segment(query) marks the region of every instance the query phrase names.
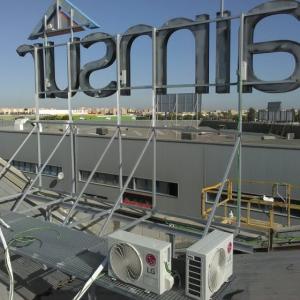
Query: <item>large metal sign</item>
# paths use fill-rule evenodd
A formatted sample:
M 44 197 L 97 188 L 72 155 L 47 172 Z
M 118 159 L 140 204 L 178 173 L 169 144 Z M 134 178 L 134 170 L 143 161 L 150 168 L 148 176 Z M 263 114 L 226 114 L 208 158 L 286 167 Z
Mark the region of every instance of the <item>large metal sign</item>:
M 300 18 L 300 9 L 299 2 L 294 0 L 276 0 L 259 5 L 248 12 L 245 16 L 243 44 L 243 58 L 245 69 L 243 92 L 252 92 L 253 88 L 268 93 L 275 93 L 292 91 L 299 87 L 300 73 L 300 44 L 294 41 L 280 40 L 256 43 L 254 41 L 254 34 L 256 26 L 262 19 L 278 14 L 288 14 L 298 19 Z M 209 93 L 209 53 L 210 17 L 206 14 L 196 16 L 195 20 L 183 18 L 178 18 L 170 20 L 154 31 L 152 26 L 146 25 L 137 25 L 130 28 L 122 35 L 120 43 L 120 75 L 121 95 L 127 96 L 131 95 L 131 49 L 134 42 L 139 36 L 148 36 L 152 39 L 155 31 L 156 47 L 155 52 L 156 75 L 156 94 L 167 94 L 167 68 L 168 42 L 173 33 L 182 29 L 186 29 L 192 32 L 195 42 L 195 93 L 200 94 Z M 116 38 L 108 33 L 98 32 L 87 35 L 84 39 L 74 38 L 70 45 L 69 58 L 71 73 L 71 84 L 72 96 L 76 95 L 76 90 L 80 89 L 86 94 L 91 97 L 105 98 L 115 93 L 117 89 L 117 82 L 113 81 L 103 88 L 92 88 L 90 81 L 90 77 L 93 72 L 110 67 L 116 60 Z M 38 47 L 37 55 L 38 73 L 38 89 L 41 97 L 68 98 L 68 89 L 59 91 L 55 78 L 55 67 L 54 42 L 48 42 L 45 48 L 43 44 L 25 45 L 20 46 L 17 51 L 20 56 L 24 56 L 29 53 L 34 56 L 34 48 Z M 217 13 L 216 30 L 216 64 L 215 89 L 217 93 L 230 93 L 230 58 L 231 26 L 232 18 L 230 12 L 226 11 L 221 15 Z M 253 63 L 254 54 L 286 52 L 291 54 L 295 60 L 295 67 L 293 72 L 287 79 L 276 83 L 261 80 L 255 74 Z M 106 55 L 100 59 L 81 66 L 80 57 L 81 47 L 88 48 L 97 43 L 104 43 L 106 48 Z M 40 36 L 31 35 L 31 40 Z

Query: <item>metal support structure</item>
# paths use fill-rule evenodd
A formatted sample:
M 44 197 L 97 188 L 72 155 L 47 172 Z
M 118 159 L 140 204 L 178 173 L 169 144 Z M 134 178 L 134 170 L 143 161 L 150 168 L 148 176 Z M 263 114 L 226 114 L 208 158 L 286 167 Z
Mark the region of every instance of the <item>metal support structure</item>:
M 207 20 L 199 21 L 193 21 L 192 25 L 199 25 L 213 23 L 214 23 L 220 20 L 217 16 L 216 18 L 212 18 Z M 259 16 L 264 15 L 270 11 L 266 10 L 263 10 L 261 11 L 254 11 L 244 14 L 245 17 L 250 16 Z M 170 26 L 161 28 L 157 28 L 157 31 L 163 31 L 167 29 L 182 29 L 182 25 L 174 25 Z M 281 7 L 272 9 L 272 12 L 275 13 L 286 12 L 287 8 L 287 6 L 282 5 Z M 238 13 L 237 15 L 227 16 L 222 19 L 226 20 L 235 20 L 240 19 L 241 16 Z M 68 43 L 64 42 L 60 42 L 62 43 L 57 43 L 56 45 L 50 46 L 53 47 L 61 47 L 66 45 Z M 145 34 L 152 33 L 152 30 L 145 30 L 141 33 Z M 222 6 L 225 7 L 225 5 L 221 3 L 226 1 L 220 0 L 220 7 L 222 12 Z M 289 5 L 290 9 L 294 8 L 295 9 L 297 8 L 297 4 L 293 4 L 295 5 Z M 121 35 L 121 37 L 125 37 L 129 35 L 131 35 L 131 33 L 125 33 Z M 81 44 L 81 41 L 76 42 Z M 106 39 L 104 36 L 102 40 Z M 98 39 L 96 40 L 100 40 L 102 39 Z M 38 47 L 41 48 L 43 47 Z
M 54 200 L 46 204 L 38 205 L 30 209 L 24 210 L 21 213 L 27 213 L 42 208 L 46 208 L 56 204 L 70 208 L 69 212 L 64 221 L 64 225 L 68 227 L 75 227 L 84 223 L 88 224 L 103 217 L 108 216 L 100 232 L 100 236 L 103 236 L 106 231 L 109 222 L 115 212 L 120 206 L 125 192 L 135 172 L 152 142 L 153 148 L 153 168 L 152 187 L 153 211 L 156 207 L 157 197 L 156 183 L 157 179 L 157 129 L 168 130 L 171 128 L 157 127 L 156 67 L 156 34 L 160 29 L 154 28 L 152 32 L 152 57 L 153 61 L 152 72 L 152 85 L 146 86 L 133 86 L 129 88 L 121 88 L 121 81 L 120 58 L 120 47 L 121 35 L 116 35 L 116 47 L 117 91 L 116 95 L 117 107 L 117 124 L 116 129 L 107 146 L 101 155 L 96 165 L 84 186 L 75 200 L 74 204 L 64 202 L 72 198 L 72 196 L 58 200 Z M 123 183 L 123 163 L 122 128 L 121 113 L 120 101 L 122 89 L 152 89 L 152 121 L 150 126 L 142 126 L 126 125 L 126 127 L 133 128 L 146 128 L 151 129 L 151 134 L 147 141 L 130 174 L 125 183 Z M 99 212 L 92 216 L 70 223 L 68 223 L 73 214 L 80 205 L 79 202 L 91 181 L 94 175 L 112 144 L 118 134 L 119 156 L 119 184 L 120 190 L 119 195 L 112 208 Z M 63 45 L 67 45 L 68 58 L 68 110 L 69 114 L 68 127 L 62 138 L 56 146 L 44 165 L 42 165 L 41 142 L 41 130 L 40 126 L 44 123 L 40 120 L 39 95 L 44 94 L 47 98 L 47 90 L 41 93 L 38 89 L 38 66 L 37 62 L 38 47 L 34 47 L 35 71 L 35 81 L 36 89 L 35 93 L 36 115 L 35 125 L 37 132 L 38 156 L 38 174 L 20 200 L 15 204 L 14 211 L 18 209 L 23 200 L 28 196 L 37 179 L 39 179 L 39 187 L 42 187 L 42 174 L 44 169 L 67 134 L 70 132 L 70 143 L 72 171 L 72 195 L 76 194 L 76 151 L 75 138 L 76 132 L 73 131 L 75 124 L 87 126 L 84 124 L 77 123 L 73 121 L 71 100 L 73 92 L 85 92 L 80 89 L 76 90 L 72 90 L 71 79 L 71 73 L 70 52 L 72 43 L 78 43 L 74 41 L 73 22 L 74 10 L 71 10 L 71 24 L 70 28 L 71 42 L 53 45 L 56 47 Z M 252 84 L 254 82 L 248 82 L 244 75 L 243 46 L 244 23 L 245 13 L 238 17 L 228 17 L 224 16 L 224 0 L 220 0 L 220 10 L 222 20 L 231 20 L 240 18 L 239 49 L 240 52 L 239 59 L 238 82 L 230 83 L 230 85 L 238 86 L 239 90 L 238 110 L 239 114 L 239 122 L 238 126 L 237 139 L 230 157 L 222 183 L 219 189 L 211 212 L 204 231 L 204 237 L 208 232 L 210 227 L 213 222 L 214 216 L 234 159 L 238 157 L 238 174 L 237 195 L 238 202 L 237 209 L 237 227 L 240 228 L 241 214 L 242 151 L 242 101 L 243 85 Z M 129 230 L 135 226 L 148 220 L 152 215 L 152 213 L 148 213 L 140 218 L 124 226 L 122 229 Z M 172 84 L 159 87 L 163 88 L 184 88 L 195 87 L 195 84 Z M 202 95 L 197 95 L 196 112 L 196 120 L 198 128 L 198 114 L 202 109 Z M 45 59 L 45 50 L 48 46 L 47 37 L 47 20 L 45 16 L 44 55 Z M 107 124 L 93 123 L 92 122 L 87 125 L 112 126 Z M 178 111 L 176 111 L 176 133 L 182 129 L 177 126 L 177 119 Z M 204 22 L 200 22 L 199 24 L 215 22 L 219 19 L 215 19 Z M 27 141 L 35 129 L 32 130 L 23 143 Z M 204 86 L 216 86 L 216 84 L 209 83 Z M 178 96 L 176 99 L 176 110 L 178 106 Z M 58 19 L 58 27 L 60 27 L 60 20 Z M 2 175 L 3 169 L 0 174 Z
M 98 268 L 96 270 L 88 280 L 85 284 L 83 288 L 79 291 L 73 299 L 74 300 L 79 300 L 82 298 L 92 285 L 97 279 L 102 272 L 104 268 L 105 268 L 108 263 L 108 258 L 105 258 Z
M 178 93 L 176 93 L 175 110 L 175 119 L 176 135 L 176 141 L 178 138 L 178 130 L 177 132 L 178 124 Z
M 157 133 L 155 127 L 153 127 L 153 143 L 152 141 L 153 147 L 153 170 L 152 189 L 152 209 L 155 210 L 156 210 L 157 202 L 157 185 L 156 187 L 157 181 Z
M 14 289 L 15 287 L 14 282 L 14 278 L 12 265 L 10 255 L 10 251 L 7 242 L 5 238 L 2 230 L 0 226 L 0 239 L 4 250 L 5 262 L 6 267 L 9 278 L 9 295 L 8 300 L 13 300 L 14 298 Z M 7 229 L 8 229 L 11 227 L 8 225 L 2 220 L 2 225 L 6 225 Z
M 220 0 L 220 7 L 221 17 L 225 16 L 224 15 L 224 0 Z
M 134 219 L 129 217 L 129 223 L 120 228 L 124 230 L 131 230 L 139 224 L 153 224 L 149 220 L 153 215 L 157 205 L 157 129 L 167 130 L 174 129 L 172 123 L 172 128 L 163 128 L 157 127 L 156 62 L 156 36 L 160 29 L 154 28 L 152 32 L 152 85 L 121 88 L 120 51 L 121 34 L 116 35 L 116 53 L 117 87 L 116 99 L 117 105 L 117 125 L 113 134 L 80 192 L 73 203 L 65 203 L 73 198 L 76 193 L 77 168 L 76 163 L 76 135 L 72 112 L 72 100 L 73 92 L 85 92 L 81 89 L 72 90 L 71 57 L 71 46 L 74 41 L 73 23 L 74 12 L 71 8 L 71 24 L 70 29 L 71 41 L 67 43 L 68 63 L 68 94 L 67 101 L 69 117 L 66 130 L 43 165 L 42 163 L 41 140 L 40 103 L 40 95 L 44 94 L 47 98 L 46 75 L 45 77 L 45 92 L 39 91 L 38 72 L 38 47 L 34 47 L 35 75 L 35 102 L 36 116 L 34 128 L 29 133 L 25 139 L 0 172 L 0 178 L 5 174 L 11 163 L 35 131 L 37 131 L 38 163 L 38 172 L 24 193 L 1 198 L 0 202 L 9 201 L 21 197 L 15 204 L 12 210 L 16 211 L 24 200 L 30 195 L 34 191 L 33 186 L 38 182 L 38 186 L 42 189 L 42 173 L 67 135 L 70 134 L 71 168 L 72 184 L 71 195 L 61 199 L 55 199 L 20 212 L 24 214 L 43 208 L 47 209 L 47 215 L 51 219 L 51 206 L 56 205 L 69 208 L 69 212 L 63 222 L 67 227 L 72 228 L 84 224 L 89 224 L 107 217 L 99 233 L 101 237 L 105 235 L 109 223 L 113 216 L 121 219 L 126 217 L 114 213 L 121 207 L 123 196 L 129 185 L 147 150 L 152 143 L 153 149 L 152 198 L 153 211 Z M 121 92 L 125 89 L 133 90 L 142 89 L 152 89 L 152 123 L 147 126 L 125 126 L 135 128 L 149 128 L 151 132 L 125 183 L 123 183 L 123 156 L 122 133 L 122 116 L 120 104 Z M 221 183 L 214 202 L 202 236 L 206 236 L 213 222 L 226 182 L 235 159 L 237 159 L 237 214 L 236 233 L 239 233 L 242 217 L 241 213 L 242 205 L 242 148 L 243 118 L 242 114 L 243 102 L 243 86 L 266 83 L 247 81 L 246 68 L 243 55 L 244 39 L 244 18 L 251 15 L 260 15 L 255 13 L 242 15 L 237 17 L 224 17 L 224 0 L 220 0 L 220 18 L 198 23 L 201 24 L 240 18 L 238 76 L 238 82 L 229 84 L 238 87 L 238 112 L 239 116 L 238 127 L 236 134 L 236 140 Z M 119 195 L 112 207 L 99 210 L 93 215 L 68 223 L 76 210 L 84 206 L 79 203 L 103 160 L 118 135 L 119 150 Z M 155 226 L 170 234 L 170 239 L 173 249 L 173 253 L 175 257 L 175 241 L 176 235 L 181 233 L 187 236 L 191 235 L 201 239 L 201 232 L 188 233 L 188 230 L 174 228 L 158 222 Z M 106 257 L 92 276 L 86 283 L 82 291 L 77 294 L 74 299 L 79 300 L 103 271 L 104 266 L 109 262 Z M 196 128 L 199 124 L 198 113 L 202 111 L 202 95 L 197 94 L 196 113 Z M 45 50 L 48 46 L 47 37 L 47 18 L 45 15 L 44 24 L 44 42 L 43 51 L 45 65 Z M 167 85 L 158 88 L 186 88 L 195 87 L 195 84 L 181 84 Z M 94 288 L 87 296 L 91 300 L 95 298 Z M 94 208 L 87 204 L 85 213 L 92 212 Z M 177 127 L 178 110 L 176 113 L 176 134 L 183 129 Z M 59 14 L 57 10 L 57 28 L 61 27 Z M 270 227 L 274 221 L 274 210 L 270 216 Z M 176 96 L 176 111 L 178 108 L 178 96 Z M 209 83 L 202 86 L 217 86 Z M 277 83 L 275 81 L 271 81 L 267 84 Z M 103 125 L 108 127 L 113 125 Z
M 215 17 L 217 18 L 212 18 L 208 20 L 194 21 L 193 20 L 192 25 L 200 25 L 212 23 L 219 21 L 219 18 Z M 163 31 L 167 29 L 182 29 L 183 26 L 181 24 L 179 25 L 174 25 L 166 27 L 161 28 L 157 28 L 157 32 Z M 246 16 L 258 16 L 266 13 L 266 11 L 262 11 L 263 12 L 248 13 L 244 15 Z M 240 15 L 234 15 L 232 16 L 227 16 L 223 18 L 226 20 L 235 20 L 240 18 Z M 66 46 L 67 42 L 61 42 L 54 45 L 50 47 L 61 47 Z M 278 12 L 286 11 L 286 8 L 282 8 L 278 9 L 274 9 L 273 12 Z M 153 30 L 145 30 L 139 33 L 147 34 L 151 34 Z M 132 34 L 130 33 L 123 33 L 125 34 L 121 34 L 121 38 Z M 97 41 L 103 40 L 107 39 L 104 36 L 101 40 L 97 38 Z M 81 41 L 79 41 L 75 43 L 81 43 Z M 297 6 L 293 7 L 297 9 Z M 112 36 L 115 38 L 116 36 L 117 35 Z
M 124 185 L 119 196 L 112 209 L 108 217 L 105 222 L 100 231 L 99 236 L 102 237 L 105 232 L 105 231 L 110 220 L 114 213 L 118 208 L 123 198 L 123 195 L 127 188 L 132 178 L 142 159 L 148 147 L 154 136 L 154 131 L 152 131 L 152 132 L 140 155 L 133 168 Z
M 235 144 L 231 155 L 224 175 L 219 189 L 216 197 L 210 214 L 204 230 L 203 237 L 205 237 L 208 233 L 215 214 L 218 204 L 228 177 L 237 152 L 240 146 L 240 137 L 238 137 Z
M 120 190 L 122 189 L 123 185 L 123 154 L 122 137 L 122 132 L 121 127 L 118 127 L 118 139 L 119 157 L 119 186 Z
M 176 241 L 176 235 L 173 233 L 167 233 L 167 234 L 169 237 L 169 241 L 171 244 L 171 250 L 173 260 L 175 257 L 176 259 L 176 247 L 175 249 Z
M 59 11 L 60 7 L 59 6 L 59 1 L 56 1 L 56 10 L 57 22 L 56 26 L 57 24 L 57 29 L 59 30 L 61 26 L 61 21 L 60 23 L 61 19 L 60 21 L 61 17 Z
M 159 88 L 164 88 L 173 89 L 184 88 L 205 87 L 215 87 L 221 84 L 212 83 L 208 83 L 206 84 L 174 84 L 160 85 Z M 297 83 L 297 80 L 292 79 L 288 79 L 283 81 L 275 80 L 271 80 L 266 83 L 265 82 L 257 81 L 246 81 L 242 84 L 245 86 L 252 85 L 250 86 L 257 85 L 263 85 L 280 84 L 284 84 L 282 83 L 288 84 Z M 116 92 L 116 88 L 91 89 L 83 89 L 77 88 L 79 89 L 72 89 L 72 92 L 80 93 L 92 91 L 112 91 Z M 152 89 L 152 85 L 144 85 L 140 86 L 122 87 L 121 90 L 148 90 Z M 228 83 L 228 85 L 233 86 L 238 86 L 238 82 L 230 82 L 232 83 Z M 61 92 L 60 90 L 51 90 L 52 93 L 56 93 Z M 40 92 L 41 95 L 49 93 L 47 92 Z M 76 45 L 76 42 L 72 43 Z M 50 46 L 47 47 L 50 48 Z
M 146 221 L 147 220 L 152 217 L 152 212 L 148 212 L 148 213 L 140 218 L 137 219 L 132 222 L 127 224 L 120 228 L 121 230 L 128 231 L 132 230 L 132 229 L 142 222 Z
M 35 211 L 41 209 L 45 209 L 51 206 L 58 204 L 64 203 L 64 202 L 72 199 L 73 198 L 69 196 L 61 199 L 57 199 L 46 203 L 41 204 L 25 210 L 18 212 L 21 214 L 27 214 L 27 213 Z
M 116 53 L 117 83 L 117 91 L 116 95 L 117 109 L 117 123 L 118 129 L 119 155 L 119 183 L 120 191 L 122 190 L 123 184 L 123 153 L 122 140 L 121 121 L 122 114 L 121 113 L 120 100 L 121 82 L 120 73 L 121 75 L 120 60 L 120 42 L 121 38 L 120 35 L 117 35 L 116 46 Z
M 197 130 L 199 127 L 199 123 L 200 119 L 199 118 L 199 113 L 201 117 L 202 111 L 202 94 L 198 94 L 196 95 L 197 107 L 197 112 L 196 117 L 197 115 L 196 120 L 197 122 L 196 126 Z
M 48 157 L 47 159 L 38 172 L 38 173 L 24 193 L 22 197 L 16 202 L 12 209 L 12 211 L 16 211 L 27 196 L 29 192 L 32 188 L 36 182 L 41 176 L 43 172 L 47 165 L 50 161 L 62 143 L 66 136 L 69 131 L 69 127 L 68 126 L 63 135 Z
M 36 129 L 36 125 L 34 125 L 34 126 L 27 136 L 15 152 L 8 161 L 6 165 L 3 168 L 0 173 L 0 180 L 2 177 L 10 166 L 10 165 L 15 158 L 27 142 L 32 135 Z
M 152 119 L 153 141 L 153 169 L 152 190 L 152 209 L 156 210 L 157 198 L 156 186 L 157 176 L 157 143 L 156 122 L 156 114 L 157 108 L 156 101 L 157 99 L 156 94 L 156 28 L 153 28 L 152 37 L 152 91 Z
M 118 133 L 118 128 L 114 133 L 110 140 L 96 164 L 89 177 L 84 186 L 77 197 L 76 198 L 74 203 L 68 214 L 65 219 L 63 223 L 63 225 L 67 225 L 69 220 L 73 213 L 79 201 L 82 197 L 97 170 L 105 157 L 106 154 L 110 148 Z
M 194 221 L 199 223 L 199 231 L 193 231 L 187 230 L 181 227 L 177 227 L 172 224 L 167 224 L 159 222 L 155 222 L 148 220 L 143 221 L 141 225 L 146 226 L 150 229 L 155 229 L 162 232 L 167 234 L 170 233 L 184 237 L 196 239 L 200 239 L 202 235 L 201 227 L 205 225 L 203 221 L 196 219 Z M 103 209 L 85 205 L 79 203 L 76 208 L 76 212 L 89 213 L 92 215 L 96 215 L 100 213 L 103 213 Z M 242 252 L 249 253 L 253 253 L 253 246 L 250 246 L 238 240 L 235 243 L 235 249 Z M 234 232 L 235 228 L 233 225 L 228 224 L 224 224 L 217 222 L 212 222 L 211 226 L 217 229 L 221 229 L 230 232 Z M 132 222 L 137 218 L 122 213 L 116 212 L 114 215 L 114 219 L 124 222 Z M 70 209 L 73 205 L 72 203 L 68 202 L 61 203 L 61 208 L 66 209 Z M 39 198 L 39 201 L 46 203 L 48 202 L 43 196 L 34 195 L 35 198 Z M 259 234 L 256 230 L 250 229 L 248 232 L 255 234 Z M 167 216 L 172 217 L 173 216 Z
M 17 193 L 19 194 L 10 195 L 2 197 L 0 197 L 0 204 L 4 202 L 8 202 L 16 199 L 17 198 L 21 197 L 23 194 L 24 193 Z
M 23 194 L 24 193 L 19 193 L 17 194 L 5 196 L 0 198 L 0 205 L 2 202 L 6 202 L 14 200 L 17 198 L 21 197 Z M 33 189 L 28 193 L 31 194 L 35 192 L 39 190 L 37 189 Z
M 75 9 L 71 8 L 70 21 L 70 30 L 72 43 L 74 40 L 74 29 L 73 31 L 74 23 L 74 10 Z
M 244 70 L 243 48 L 244 40 L 243 42 L 244 34 L 244 14 L 242 14 L 240 20 L 239 43 L 239 65 L 238 80 L 239 84 L 238 107 L 239 116 L 238 133 L 239 138 L 238 161 L 238 173 L 237 196 L 237 229 L 239 230 L 241 223 L 241 208 L 242 188 L 242 142 L 243 120 L 242 112 L 243 98 L 243 80 L 245 80 L 244 75 L 245 77 Z
M 68 71 L 68 111 L 70 130 L 70 137 L 71 159 L 71 165 L 72 171 L 71 169 L 72 183 L 72 195 L 74 196 L 76 192 L 76 166 L 75 147 L 76 147 L 75 143 L 74 128 L 73 124 L 72 105 L 72 83 L 71 76 L 72 78 L 71 69 L 71 45 L 74 41 L 74 32 L 73 28 L 74 24 L 74 12 L 72 8 L 71 10 L 70 23 L 70 29 L 71 43 L 69 42 L 67 43 Z
M 40 116 L 39 97 L 39 92 L 38 73 L 38 50 L 36 46 L 34 49 L 35 70 L 35 121 L 38 122 L 40 121 Z M 37 123 L 37 129 L 36 127 L 37 133 L 37 140 L 38 160 L 38 169 L 40 169 L 42 164 L 41 149 L 41 137 L 40 133 L 41 125 L 40 123 Z M 40 175 L 39 180 L 39 188 L 42 188 L 42 178 Z
M 77 221 L 69 223 L 66 227 L 71 228 L 73 228 L 79 225 L 85 224 L 87 225 L 91 223 L 91 222 L 98 221 L 110 213 L 110 210 L 106 210 L 101 212 L 85 218 L 83 218 Z
M 72 91 L 71 82 L 71 57 L 70 50 L 71 44 L 72 43 L 68 42 L 67 47 L 68 67 L 68 100 L 67 98 L 68 104 L 68 116 L 69 118 L 68 123 L 70 127 L 70 142 L 71 162 L 71 180 L 72 184 L 71 189 L 71 193 L 73 196 L 76 192 L 76 175 L 75 160 L 75 156 L 74 129 L 73 125 L 72 106 L 71 102 L 72 100 L 72 94 L 71 89 Z M 73 30 L 71 28 L 71 35 L 73 39 L 73 33 L 72 35 Z

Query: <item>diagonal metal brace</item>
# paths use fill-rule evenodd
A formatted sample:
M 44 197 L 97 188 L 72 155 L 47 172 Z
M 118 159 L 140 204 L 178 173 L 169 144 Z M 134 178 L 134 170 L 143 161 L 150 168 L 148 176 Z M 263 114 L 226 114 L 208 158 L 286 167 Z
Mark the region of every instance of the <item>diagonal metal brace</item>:
M 35 130 L 36 130 L 37 126 L 38 125 L 34 125 L 34 126 L 25 139 L 18 148 L 15 152 L 11 157 L 5 166 L 0 173 L 0 180 L 2 177 L 9 168 L 12 162 L 17 155 L 27 142 Z
M 126 181 L 121 191 L 119 196 L 112 209 L 108 217 L 102 227 L 100 231 L 99 236 L 102 237 L 111 218 L 119 206 L 121 201 L 122 201 L 124 192 L 125 192 L 132 178 L 142 159 L 148 147 L 154 136 L 154 130 L 153 130 L 150 136 L 141 153 L 131 172 Z
M 52 158 L 62 143 L 69 131 L 70 127 L 68 126 L 65 131 L 63 135 L 45 162 L 42 166 L 41 168 L 34 179 L 33 179 L 31 183 L 24 193 L 22 197 L 15 203 L 11 210 L 15 212 L 19 207 L 24 200 L 28 195 L 30 191 L 36 182 L 42 174 L 44 171 L 49 162 Z
M 224 175 L 223 178 L 222 183 L 219 189 L 213 205 L 212 210 L 209 216 L 209 218 L 206 224 L 205 231 L 204 229 L 203 237 L 205 237 L 208 233 L 217 208 L 221 196 L 225 185 L 227 180 L 234 160 L 236 156 L 237 150 L 239 149 L 240 141 L 241 137 L 238 137 L 235 144 L 229 161 Z
M 63 223 L 63 225 L 67 225 L 69 220 L 75 209 L 79 201 L 82 197 L 87 188 L 91 181 L 93 177 L 103 160 L 106 154 L 111 146 L 117 135 L 119 131 L 119 128 L 117 128 L 114 133 L 106 147 L 96 164 L 89 177 L 81 191 L 78 196 L 77 196 L 73 205 L 65 219 Z

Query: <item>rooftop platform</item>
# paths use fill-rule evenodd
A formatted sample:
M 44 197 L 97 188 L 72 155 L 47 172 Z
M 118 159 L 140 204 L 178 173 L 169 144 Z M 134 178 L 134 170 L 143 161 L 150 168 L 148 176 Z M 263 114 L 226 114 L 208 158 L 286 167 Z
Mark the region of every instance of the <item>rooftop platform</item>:
M 20 299 L 59 299 L 63 294 L 66 298 L 61 299 L 71 299 L 76 292 L 101 262 L 107 250 L 105 239 L 100 239 L 93 235 L 77 231 L 51 223 L 9 212 L 2 212 L 1 217 L 11 226 L 11 230 L 3 229 L 5 235 L 10 244 L 14 269 L 16 274 L 17 282 L 20 286 Z M 300 279 L 300 250 L 238 255 L 234 255 L 234 275 L 231 282 L 225 285 L 215 299 L 298 299 L 298 283 Z M 182 300 L 188 299 L 184 294 L 184 288 L 176 287 L 161 296 L 155 295 L 129 285 L 113 280 L 105 274 L 97 280 L 96 285 L 113 293 L 108 299 L 121 299 L 115 294 L 122 295 L 122 299 L 143 299 Z M 29 236 L 34 237 L 32 242 L 24 243 L 20 242 L 15 238 Z M 33 289 L 29 293 L 32 297 L 23 297 L 21 291 L 24 291 L 25 287 Z M 103 299 L 104 290 L 100 289 L 96 294 L 96 299 Z M 5 283 L 5 274 L 2 267 L 0 279 Z M 48 279 L 57 271 L 56 279 Z M 35 298 L 37 292 L 43 297 Z M 64 289 L 58 288 L 60 282 Z M 33 276 L 38 273 L 38 277 Z

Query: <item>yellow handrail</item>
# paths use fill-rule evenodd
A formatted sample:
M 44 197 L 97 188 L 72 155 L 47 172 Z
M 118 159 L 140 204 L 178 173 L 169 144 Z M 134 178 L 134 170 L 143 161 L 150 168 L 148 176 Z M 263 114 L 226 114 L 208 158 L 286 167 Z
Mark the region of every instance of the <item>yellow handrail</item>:
M 291 204 L 291 200 L 292 190 L 298 186 L 285 183 L 276 183 L 269 181 L 256 181 L 244 180 L 243 182 L 249 182 L 257 184 L 272 184 L 273 196 L 275 195 L 274 191 L 276 186 L 286 186 L 286 196 L 287 198 L 285 203 L 276 201 L 265 201 L 257 196 L 242 194 L 242 209 L 246 209 L 246 217 L 242 217 L 241 220 L 244 225 L 262 228 L 267 229 L 273 229 L 278 226 L 291 226 L 291 211 L 296 210 L 300 212 L 300 204 Z M 231 222 L 235 221 L 235 218 L 231 216 L 228 216 L 228 206 L 229 202 L 232 202 L 232 205 L 236 205 L 237 199 L 233 198 L 233 180 L 226 180 L 227 187 L 227 191 L 223 191 L 227 198 L 217 203 L 217 208 L 222 207 L 224 208 L 224 216 L 217 215 L 214 217 L 221 220 L 221 222 Z M 214 185 L 206 187 L 202 189 L 202 193 L 201 214 L 203 218 L 207 218 L 209 214 L 212 210 L 212 208 L 206 208 L 207 199 L 207 195 L 209 192 L 213 193 L 217 193 L 222 184 L 219 183 Z M 260 208 L 254 207 L 253 205 L 260 206 L 264 206 L 268 211 L 268 220 L 264 221 L 257 219 L 251 217 L 251 212 Z M 286 210 L 287 224 L 280 224 L 276 223 L 276 208 L 285 208 Z
M 207 193 L 214 190 L 218 190 L 221 187 L 222 183 L 219 183 L 202 189 L 202 217 L 206 218 L 208 214 L 211 210 L 211 208 L 206 209 L 207 195 Z M 225 204 L 226 206 L 225 212 L 227 216 L 227 207 L 226 203 L 232 198 L 232 182 L 229 180 L 226 181 L 227 187 L 227 198 L 218 204 L 217 207 L 218 207 Z

